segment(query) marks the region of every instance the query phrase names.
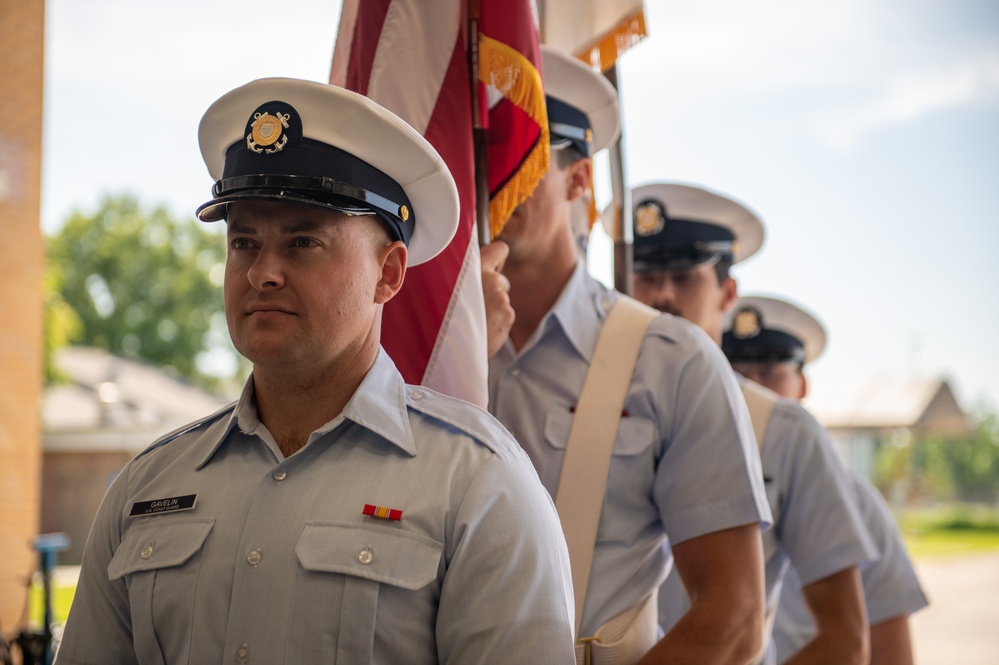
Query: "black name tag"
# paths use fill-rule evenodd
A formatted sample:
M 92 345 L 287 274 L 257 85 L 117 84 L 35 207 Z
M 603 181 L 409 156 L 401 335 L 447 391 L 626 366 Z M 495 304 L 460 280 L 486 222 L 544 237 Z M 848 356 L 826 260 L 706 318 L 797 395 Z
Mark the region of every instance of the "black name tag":
M 153 515 L 171 512 L 190 510 L 195 508 L 197 494 L 195 494 L 181 496 L 134 503 L 129 514 L 131 516 L 136 516 Z

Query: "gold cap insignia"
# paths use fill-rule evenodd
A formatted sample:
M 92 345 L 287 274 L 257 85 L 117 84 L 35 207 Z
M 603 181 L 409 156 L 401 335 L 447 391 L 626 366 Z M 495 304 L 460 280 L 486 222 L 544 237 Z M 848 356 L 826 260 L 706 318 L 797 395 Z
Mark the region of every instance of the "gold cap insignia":
M 665 221 L 659 207 L 655 203 L 649 202 L 641 205 L 635 210 L 635 232 L 640 236 L 646 237 L 657 234 L 662 231 L 665 225 Z
M 410 214 L 407 206 L 402 205 L 399 210 L 399 215 L 402 221 L 404 222 L 408 221 Z
M 755 310 L 746 308 L 738 312 L 735 317 L 732 332 L 735 337 L 741 339 L 751 338 L 757 336 L 761 331 L 761 324 L 759 316 Z
M 588 128 L 585 131 L 585 139 L 588 144 L 592 143 L 593 139 L 593 134 L 592 129 Z
M 247 148 L 257 153 L 273 154 L 282 150 L 289 139 L 283 130 L 289 127 L 288 121 L 291 114 L 280 114 L 272 115 L 266 112 L 254 113 L 254 120 L 251 126 L 251 132 L 246 136 Z

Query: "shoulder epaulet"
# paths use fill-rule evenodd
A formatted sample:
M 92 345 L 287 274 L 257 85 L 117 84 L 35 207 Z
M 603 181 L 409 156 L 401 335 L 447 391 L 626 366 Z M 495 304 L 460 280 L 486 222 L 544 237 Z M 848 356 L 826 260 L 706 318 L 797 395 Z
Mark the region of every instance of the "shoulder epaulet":
M 425 386 L 406 384 L 408 408 L 448 425 L 462 432 L 494 452 L 499 452 L 497 445 L 500 439 L 497 435 L 495 427 L 498 423 L 489 413 L 480 407 L 435 391 Z M 420 395 L 418 399 L 413 398 L 414 393 Z
M 173 441 L 186 434 L 192 432 L 201 428 L 210 426 L 214 423 L 227 416 L 232 411 L 235 406 L 236 402 L 232 402 L 214 413 L 196 421 L 187 424 L 171 432 L 164 435 L 152 443 L 137 456 L 137 458 Z
M 777 394 L 767 388 L 749 380 L 745 380 L 740 382 L 754 430 L 758 446 L 762 447 L 764 438 L 773 409 L 779 398 Z

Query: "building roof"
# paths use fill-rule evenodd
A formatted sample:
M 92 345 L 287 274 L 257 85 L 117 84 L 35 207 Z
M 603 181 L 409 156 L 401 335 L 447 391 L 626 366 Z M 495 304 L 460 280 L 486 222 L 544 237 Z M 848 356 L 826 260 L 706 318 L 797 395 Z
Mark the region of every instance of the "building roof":
M 42 399 L 43 450 L 94 450 L 138 452 L 159 436 L 187 423 L 212 413 L 227 404 L 229 400 L 193 386 L 157 367 L 118 357 L 99 349 L 83 347 L 68 347 L 57 351 L 55 359 L 56 367 L 69 378 L 69 383 L 48 386 Z
M 913 377 L 881 377 L 871 379 L 849 391 L 840 390 L 836 396 L 823 395 L 816 399 L 809 399 L 807 405 L 826 428 L 833 429 L 874 429 L 911 428 L 928 434 L 959 435 L 968 433 L 971 427 L 968 417 L 960 407 L 947 381 L 941 378 Z

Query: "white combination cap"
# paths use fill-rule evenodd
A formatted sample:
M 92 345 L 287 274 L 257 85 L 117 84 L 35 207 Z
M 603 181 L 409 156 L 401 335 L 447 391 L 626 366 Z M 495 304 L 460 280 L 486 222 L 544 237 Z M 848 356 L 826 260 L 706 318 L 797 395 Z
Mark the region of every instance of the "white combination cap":
M 549 125 L 550 141 L 554 146 L 562 143 L 571 144 L 587 157 L 613 144 L 620 134 L 620 122 L 617 93 L 613 85 L 601 74 L 577 58 L 550 46 L 542 45 L 541 49 L 544 86 Z
M 726 316 L 723 326 L 722 349 L 731 362 L 773 363 L 789 361 L 812 362 L 823 352 L 826 344 L 825 330 L 817 318 L 800 307 L 785 300 L 766 296 L 748 295 L 740 298 Z
M 757 252 L 763 244 L 764 232 L 762 222 L 750 208 L 734 199 L 703 187 L 676 183 L 652 183 L 633 188 L 631 195 L 633 210 L 634 236 L 633 252 L 635 272 L 686 268 L 701 264 L 720 256 L 730 256 L 733 264 L 743 261 Z
M 279 200 L 328 208 L 350 215 L 375 215 L 384 221 L 393 237 L 408 244 L 409 265 L 418 265 L 436 256 L 451 241 L 458 224 L 459 202 L 456 186 L 447 166 L 432 145 L 402 119 L 362 95 L 332 85 L 290 78 L 270 78 L 253 81 L 222 95 L 204 114 L 199 129 L 200 150 L 213 181 L 212 199 L 198 208 L 197 215 L 203 221 L 215 221 L 226 218 L 226 204 L 237 200 L 256 199 Z

